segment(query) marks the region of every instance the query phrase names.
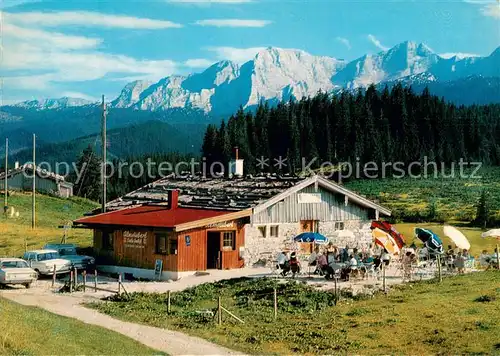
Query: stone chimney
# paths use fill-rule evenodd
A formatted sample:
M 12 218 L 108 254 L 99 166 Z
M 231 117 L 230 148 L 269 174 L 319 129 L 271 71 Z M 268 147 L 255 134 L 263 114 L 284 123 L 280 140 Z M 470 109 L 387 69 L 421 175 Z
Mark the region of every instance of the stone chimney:
M 172 210 L 173 209 L 177 209 L 178 207 L 178 201 L 179 191 L 174 189 L 168 191 L 168 208 Z

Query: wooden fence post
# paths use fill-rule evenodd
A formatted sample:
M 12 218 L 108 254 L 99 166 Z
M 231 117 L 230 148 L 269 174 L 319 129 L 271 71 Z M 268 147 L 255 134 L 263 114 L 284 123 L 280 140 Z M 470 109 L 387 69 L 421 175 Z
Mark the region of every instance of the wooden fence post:
M 119 273 L 118 280 L 118 295 L 122 294 L 121 293 L 121 288 L 122 278 L 121 273 Z
M 442 282 L 442 273 L 441 262 L 441 258 L 439 254 L 437 256 L 438 272 L 438 281 L 441 282 Z
M 337 278 L 338 277 L 334 275 L 334 304 L 337 305 L 339 299 L 338 294 Z
M 83 292 L 86 292 L 86 274 L 87 274 L 85 270 L 84 270 L 82 274 L 83 280 Z
M 221 298 L 219 295 L 218 300 L 218 324 L 221 325 L 222 323 L 222 313 L 221 302 Z
M 97 275 L 98 273 L 96 268 L 94 271 L 94 284 L 95 292 L 97 292 Z
M 53 273 L 52 284 L 52 288 L 54 288 L 56 279 L 56 265 L 54 265 L 53 268 Z
M 383 281 L 383 292 L 386 293 L 386 266 L 384 262 L 382 262 Z
M 278 289 L 274 288 L 274 318 L 276 321 L 277 317 L 278 310 L 277 297 L 277 290 Z
M 168 290 L 167 295 L 167 311 L 170 315 L 171 309 L 171 292 L 172 291 Z
M 78 278 L 78 276 L 77 269 L 75 266 L 74 271 L 74 286 L 75 292 L 78 284 L 77 280 Z
M 73 291 L 73 271 L 70 271 L 70 281 L 69 283 L 70 293 L 74 292 Z
M 500 255 L 499 244 L 496 244 L 496 257 L 497 263 L 497 267 L 500 271 Z

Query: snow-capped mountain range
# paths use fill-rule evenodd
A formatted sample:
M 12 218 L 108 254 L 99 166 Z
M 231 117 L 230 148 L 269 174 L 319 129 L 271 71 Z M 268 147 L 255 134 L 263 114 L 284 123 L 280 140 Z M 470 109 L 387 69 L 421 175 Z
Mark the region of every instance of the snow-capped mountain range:
M 353 89 L 386 82 L 402 81 L 406 83 L 439 82 L 453 81 L 473 76 L 500 77 L 500 47 L 487 57 L 470 57 L 456 56 L 449 58 L 441 57 L 424 44 L 407 41 L 397 45 L 391 49 L 374 54 L 368 54 L 349 62 L 330 57 L 314 56 L 301 50 L 270 47 L 261 51 L 251 60 L 241 65 L 228 61 L 222 61 L 214 64 L 202 72 L 185 76 L 173 75 L 162 79 L 156 83 L 137 81 L 127 84 L 116 99 L 109 103 L 111 107 L 153 111 L 177 108 L 199 109 L 207 113 L 232 113 L 239 107 L 250 108 L 264 101 L 287 100 L 292 97 L 299 99 L 305 96 L 313 96 L 320 90 L 328 92 L 345 89 Z M 48 109 L 93 104 L 83 99 L 63 98 L 40 101 L 30 101 L 17 104 L 17 106 L 40 109 Z

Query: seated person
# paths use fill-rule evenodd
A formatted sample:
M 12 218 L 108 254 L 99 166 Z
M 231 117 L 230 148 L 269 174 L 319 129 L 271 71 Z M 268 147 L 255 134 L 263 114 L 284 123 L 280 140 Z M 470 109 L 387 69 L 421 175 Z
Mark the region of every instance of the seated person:
M 309 257 L 308 262 L 309 266 L 315 266 L 317 265 L 318 253 L 317 251 L 313 251 Z
M 374 259 L 372 255 L 370 254 L 369 254 L 364 258 L 363 263 L 367 264 L 374 263 Z
M 465 269 L 465 260 L 466 260 L 462 253 L 463 252 L 459 252 L 457 256 L 454 260 L 454 266 L 458 269 L 458 273 L 461 274 L 463 274 Z
M 382 262 L 387 266 L 389 266 L 391 258 L 391 255 L 387 252 L 389 251 L 385 250 L 384 251 L 381 257 Z
M 419 257 L 422 259 L 427 260 L 429 257 L 429 253 L 428 249 L 425 245 L 421 248 L 423 249 L 420 249 L 419 253 Z
M 357 270 L 358 264 L 358 260 L 354 257 L 356 256 L 352 255 L 350 257 L 349 264 L 349 268 L 352 270 Z
M 294 275 L 298 273 L 300 273 L 300 263 L 297 258 L 295 252 L 292 252 L 290 258 L 289 265 L 289 269 L 292 273 Z
M 488 267 L 490 262 L 489 262 L 491 257 L 488 254 L 486 250 L 483 250 L 480 255 L 479 258 L 479 260 L 480 266 L 485 268 Z
M 280 273 L 284 276 L 288 271 L 290 271 L 289 261 L 287 253 L 284 251 L 278 254 L 277 260 L 277 264 L 278 264 L 276 268 L 278 268 L 282 269 L 282 273 Z
M 325 273 L 326 271 L 326 267 L 328 266 L 327 257 L 325 254 L 322 253 L 317 256 L 317 267 L 315 272 L 317 271 L 321 274 Z

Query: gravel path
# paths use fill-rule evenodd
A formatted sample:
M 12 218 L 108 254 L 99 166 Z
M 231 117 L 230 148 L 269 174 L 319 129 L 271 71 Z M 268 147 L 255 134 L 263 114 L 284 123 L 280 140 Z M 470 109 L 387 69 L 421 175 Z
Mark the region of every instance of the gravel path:
M 83 301 L 92 301 L 96 298 L 87 298 L 75 295 L 76 296 L 57 295 L 50 292 L 46 293 L 41 293 L 36 291 L 13 289 L 0 292 L 0 296 L 4 297 L 13 301 L 24 305 L 40 307 L 56 314 L 76 319 L 86 323 L 95 325 L 106 328 L 124 335 L 136 340 L 149 347 L 173 355 L 242 355 L 240 353 L 221 347 L 199 338 L 190 336 L 174 331 L 121 321 L 100 313 L 94 310 L 85 308 L 79 304 Z

